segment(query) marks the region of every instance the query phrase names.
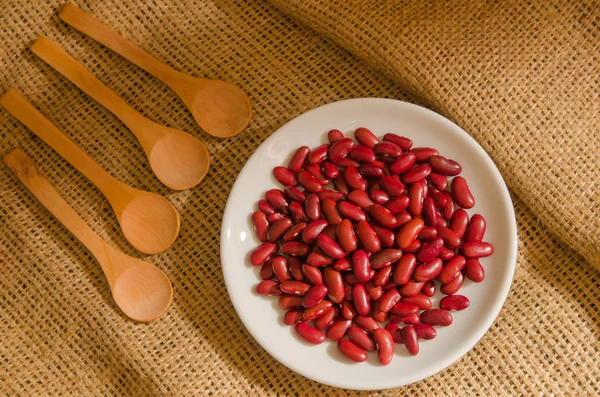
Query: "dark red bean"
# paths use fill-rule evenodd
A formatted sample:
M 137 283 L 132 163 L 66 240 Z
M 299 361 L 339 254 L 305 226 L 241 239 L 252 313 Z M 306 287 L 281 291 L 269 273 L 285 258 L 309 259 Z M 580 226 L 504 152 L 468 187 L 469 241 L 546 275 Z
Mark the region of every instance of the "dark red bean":
M 439 154 L 438 150 L 432 148 L 424 147 L 415 147 L 410 150 L 411 153 L 415 154 L 417 163 L 418 162 L 424 162 L 428 161 L 431 156 L 439 155 Z
M 453 215 L 450 220 L 450 224 L 449 228 L 457 235 L 459 239 L 463 237 L 466 231 L 467 227 L 469 223 L 469 217 L 467 212 L 463 209 L 458 209 Z
M 405 211 L 405 209 L 410 205 L 410 200 L 408 196 L 404 195 L 400 195 L 392 198 L 385 203 L 384 207 L 394 215 Z
M 347 258 L 343 258 L 334 262 L 332 266 L 335 270 L 342 272 L 343 271 L 351 270 L 351 267 L 350 262 Z
M 286 241 L 290 241 L 295 240 L 299 237 L 300 237 L 303 231 L 306 227 L 307 225 L 304 221 L 293 226 L 284 233 L 283 240 Z
M 262 244 L 253 250 L 250 258 L 251 264 L 255 266 L 259 266 L 269 259 L 277 252 L 279 248 L 278 244 L 268 242 Z
M 373 339 L 374 339 L 378 349 L 378 359 L 382 365 L 388 365 L 391 361 L 393 357 L 394 351 L 394 342 L 393 337 L 391 333 L 384 329 L 380 328 L 373 332 Z
M 406 172 L 402 176 L 402 182 L 406 184 L 414 183 L 414 182 L 425 179 L 431 172 L 431 167 L 425 164 L 412 169 Z
M 323 161 L 321 164 L 321 168 L 326 177 L 331 179 L 335 178 L 339 176 L 340 170 L 332 163 L 328 161 Z
M 416 281 L 428 281 L 434 279 L 441 272 L 443 263 L 441 259 L 436 258 L 431 261 L 420 265 L 416 267 L 413 273 L 413 276 Z
M 442 309 L 431 309 L 421 312 L 421 321 L 422 323 L 434 326 L 448 326 L 452 324 L 452 316 L 449 311 Z
M 280 288 L 280 284 L 274 281 L 270 280 L 263 280 L 257 285 L 256 290 L 258 294 L 268 296 L 280 296 L 283 294 Z
M 339 309 L 336 305 L 330 310 L 326 311 L 325 313 L 318 317 L 314 320 L 314 324 L 316 329 L 321 330 L 327 329 L 336 319 L 339 315 Z
M 321 214 L 320 201 L 319 196 L 315 194 L 309 194 L 305 201 L 305 208 L 307 217 L 312 220 L 318 220 Z
M 447 220 L 450 220 L 454 213 L 454 203 L 453 198 L 450 192 L 444 191 L 442 193 L 447 199 L 447 203 L 445 207 L 441 209 L 441 213 L 443 218 Z
M 376 160 L 376 156 L 373 150 L 365 146 L 359 145 L 355 145 L 349 153 L 349 157 L 353 159 L 362 163 L 372 163 Z
M 395 158 L 399 157 L 402 153 L 402 149 L 394 143 L 389 141 L 383 141 L 374 145 L 373 150 L 375 154 L 383 156 L 387 156 Z
M 418 251 L 422 244 L 421 244 L 420 240 L 416 240 L 403 250 L 406 253 L 411 253 L 415 254 Z
M 438 227 L 437 229 L 438 233 L 438 237 L 442 238 L 445 246 L 452 250 L 454 250 L 460 246 L 461 242 L 460 238 L 452 229 L 445 227 Z
M 303 314 L 304 318 L 308 321 L 316 318 L 322 315 L 333 308 L 333 304 L 327 300 L 322 300 L 316 305 L 306 309 Z
M 271 264 L 273 272 L 277 278 L 280 282 L 284 282 L 293 279 L 290 271 L 288 265 L 286 258 L 280 256 L 276 256 L 271 259 Z
M 380 328 L 379 324 L 375 321 L 372 317 L 363 315 L 357 315 L 354 319 L 355 324 L 364 330 L 368 333 L 370 333 L 374 331 L 375 330 Z
M 434 339 L 437 335 L 437 331 L 436 330 L 433 326 L 426 324 L 414 324 L 413 326 L 416 332 L 417 338 L 426 340 L 430 340 Z
M 292 227 L 293 223 L 290 218 L 284 217 L 273 224 L 269 229 L 267 233 L 267 240 L 270 242 L 276 242 L 288 229 Z
M 368 208 L 368 212 L 375 221 L 382 226 L 387 229 L 395 229 L 398 225 L 398 221 L 394 216 L 388 209 L 383 206 L 379 204 L 373 204 Z
M 373 201 L 375 203 L 381 205 L 385 204 L 386 202 L 390 200 L 390 197 L 382 190 L 374 190 L 374 191 L 370 193 L 370 197 Z
M 420 240 L 424 241 L 431 240 L 437 237 L 437 229 L 434 228 L 429 226 L 425 226 L 421 231 L 417 237 Z
M 424 227 L 424 223 L 422 219 L 418 218 L 413 218 L 408 222 L 401 227 L 396 237 L 396 242 L 399 247 L 404 250 L 406 248 L 413 242 Z
M 300 323 L 295 325 L 295 329 L 298 335 L 302 338 L 308 342 L 312 344 L 321 344 L 325 339 L 325 335 L 321 332 L 315 328 L 306 323 Z
M 367 183 L 365 179 L 363 178 L 355 167 L 348 167 L 344 170 L 343 177 L 344 175 L 344 180 L 349 188 L 356 189 L 365 191 Z
M 318 179 L 317 179 L 311 174 L 307 170 L 303 170 L 298 173 L 298 181 L 301 186 L 307 191 L 313 193 L 318 192 L 322 190 L 322 186 Z
M 330 145 L 329 144 L 325 144 L 319 146 L 313 150 L 308 154 L 307 159 L 310 164 L 316 164 L 321 162 L 327 158 L 327 156 L 329 149 Z
M 310 250 L 309 246 L 303 243 L 294 241 L 289 241 L 291 242 L 286 242 L 282 244 L 280 248 L 280 252 L 285 255 L 299 256 L 303 257 L 307 255 Z
M 342 305 L 341 312 L 343 317 L 349 320 L 351 320 L 355 318 L 357 314 L 356 309 L 351 301 L 345 300 L 340 304 Z
M 348 329 L 352 325 L 352 320 L 344 319 L 346 320 L 342 320 L 336 321 L 330 325 L 326 332 L 326 337 L 331 340 L 340 340 L 345 336 Z
M 287 186 L 284 190 L 285 195 L 291 199 L 291 200 L 296 201 L 302 204 L 305 202 L 306 197 L 303 192 L 294 186 Z
M 261 279 L 264 280 L 269 280 L 273 278 L 274 277 L 274 273 L 272 267 L 271 261 L 269 260 L 264 263 L 261 267 L 259 274 Z
M 298 181 L 295 174 L 291 171 L 285 167 L 281 166 L 278 166 L 273 169 L 273 174 L 276 180 L 283 185 L 288 186 L 296 186 L 298 183 Z
M 303 262 L 300 258 L 294 257 L 289 257 L 288 260 L 288 265 L 293 279 L 297 281 L 302 281 L 305 279 L 304 275 L 302 271 L 302 266 Z
M 303 314 L 304 310 L 300 309 L 292 309 L 288 311 L 287 311 L 284 316 L 284 323 L 289 326 L 291 326 L 299 323 L 304 321 Z
M 372 227 L 380 241 L 380 245 L 383 247 L 388 248 L 394 247 L 395 241 L 395 234 L 391 231 L 381 227 L 375 226 L 372 225 Z
M 431 172 L 428 177 L 429 182 L 431 183 L 433 187 L 439 191 L 445 191 L 448 185 L 448 181 L 446 176 L 433 172 Z
M 456 293 L 462 286 L 464 282 L 464 278 L 462 272 L 458 272 L 456 276 L 449 282 L 445 284 L 442 284 L 440 288 L 440 292 L 446 295 L 452 295 Z
M 402 251 L 395 249 L 388 248 L 380 251 L 375 254 L 370 258 L 370 262 L 371 268 L 375 269 L 379 269 L 391 264 L 399 260 L 402 256 Z
M 435 238 L 422 244 L 416 254 L 417 261 L 421 263 L 429 262 L 434 260 L 438 255 L 444 245 L 444 241 L 439 235 L 439 228 L 438 230 L 438 237 Z
M 423 208 L 422 212 L 425 225 L 431 227 L 435 226 L 438 215 L 434 201 L 428 197 L 424 199 L 423 204 Z
M 464 256 L 468 258 L 473 258 L 473 259 L 485 257 L 492 255 L 494 251 L 493 247 L 490 243 L 478 241 L 470 241 L 462 244 L 461 250 Z
M 416 331 L 413 326 L 407 324 L 402 330 L 402 337 L 405 345 L 410 354 L 414 356 L 418 354 L 419 350 L 419 346 Z
M 444 265 L 442 270 L 437 277 L 437 278 L 443 285 L 449 282 L 462 270 L 466 263 L 465 257 L 458 255 L 451 259 Z
M 383 295 L 383 290 L 381 286 L 375 286 L 372 281 L 370 281 L 364 284 L 364 285 L 366 289 L 369 300 L 376 301 Z
M 403 344 L 403 342 L 402 333 L 400 328 L 397 324 L 390 322 L 386 324 L 385 329 L 389 332 L 390 332 L 393 338 L 394 342 L 395 343 L 399 344 Z
M 267 202 L 278 212 L 285 214 L 288 212 L 288 202 L 285 197 L 282 191 L 278 189 L 271 189 L 266 192 L 265 195 Z
M 325 254 L 321 249 L 317 248 L 316 250 L 310 253 L 306 259 L 307 263 L 313 266 L 317 267 L 326 266 L 332 263 L 334 260 L 333 258 Z
M 386 284 L 389 280 L 391 276 L 393 269 L 392 265 L 388 265 L 383 267 L 376 271 L 375 275 L 372 280 L 373 284 L 376 286 L 382 286 Z
M 471 218 L 464 235 L 464 243 L 471 242 L 482 241 L 486 230 L 486 222 L 482 215 L 474 214 Z
M 308 225 L 304 230 L 302 234 L 302 240 L 307 244 L 311 244 L 315 242 L 320 234 L 326 229 L 329 225 L 326 220 L 316 220 Z
M 347 195 L 345 193 L 339 192 L 335 190 L 323 190 L 319 192 L 318 191 L 317 196 L 322 200 L 329 199 L 335 201 L 345 200 Z
M 380 141 L 369 129 L 361 127 L 356 130 L 354 134 L 356 140 L 362 145 L 372 149 Z
M 387 281 L 389 282 L 382 286 L 382 290 L 385 291 L 389 291 L 387 290 L 393 289 L 399 287 L 397 286 L 399 285 L 392 281 Z
M 460 206 L 468 209 L 474 207 L 475 201 L 466 181 L 463 177 L 458 176 L 454 177 L 451 183 L 451 190 L 454 201 Z
M 421 293 L 413 296 L 407 297 L 403 297 L 402 300 L 404 302 L 416 304 L 418 306 L 419 310 L 426 310 L 431 308 L 432 307 L 432 303 L 429 297 Z
M 349 157 L 345 157 L 337 163 L 337 165 L 344 168 L 351 167 L 357 168 L 361 165 L 358 161 L 354 160 Z
M 435 294 L 436 288 L 435 282 L 432 280 L 426 281 L 422 288 L 421 292 L 425 295 L 429 297 L 431 297 Z
M 289 170 L 296 173 L 300 172 L 305 163 L 307 157 L 310 152 L 309 146 L 303 146 L 298 148 L 292 157 L 288 165 Z
M 356 250 L 352 256 L 352 264 L 354 275 L 358 278 L 360 282 L 366 282 L 371 279 L 370 272 L 371 270 L 370 261 L 366 251 L 362 250 Z
M 314 266 L 307 264 L 301 264 L 301 271 L 306 281 L 312 285 L 323 284 L 323 276 L 318 268 Z
M 413 144 L 413 142 L 409 139 L 403 136 L 400 136 L 396 134 L 392 133 L 386 133 L 383 138 L 384 141 L 387 141 L 392 142 L 399 146 L 403 151 L 407 151 L 411 149 Z
M 255 211 L 252 215 L 252 219 L 255 230 L 258 237 L 260 241 L 265 242 L 267 241 L 267 232 L 269 227 L 269 223 L 267 217 L 265 213 L 261 211 Z
M 279 298 L 278 303 L 279 307 L 285 310 L 296 308 L 303 308 L 302 302 L 303 298 L 302 296 L 287 295 L 283 295 Z
M 328 292 L 328 288 L 323 284 L 317 284 L 312 286 L 304 296 L 303 301 L 303 307 L 309 308 L 315 306 L 322 301 L 326 297 Z
M 389 312 L 389 320 L 394 323 L 401 323 L 408 324 L 412 325 L 417 324 L 420 322 L 420 316 L 418 313 L 414 313 L 406 316 L 402 316 L 395 313 L 394 313 Z
M 384 176 L 379 178 L 379 182 L 381 189 L 385 191 L 388 195 L 392 197 L 401 196 L 404 192 L 404 185 L 400 181 L 396 179 L 392 176 Z
M 403 285 L 408 283 L 412 275 L 413 271 L 416 266 L 417 262 L 416 257 L 412 254 L 404 254 L 400 259 L 394 268 L 393 275 L 393 279 L 396 284 Z
M 275 213 L 275 209 L 265 200 L 259 200 L 258 203 L 259 210 L 263 212 L 267 215 L 271 215 L 271 214 Z
M 347 201 L 339 201 L 338 204 L 338 209 L 341 214 L 345 217 L 353 221 L 358 222 L 367 220 L 366 214 L 357 206 Z
M 423 207 L 423 202 L 425 195 L 425 190 L 423 185 L 419 183 L 415 183 L 410 186 L 408 191 L 409 203 L 407 210 L 411 215 L 416 216 L 420 215 L 422 211 Z
M 267 219 L 269 223 L 273 224 L 274 223 L 281 219 L 282 219 L 286 216 L 284 214 L 277 212 L 274 213 L 269 215 L 268 215 Z
M 370 199 L 369 195 L 366 191 L 358 190 L 354 190 L 348 194 L 348 201 L 361 208 L 366 208 L 374 204 L 372 200 Z
M 338 244 L 336 241 L 322 233 L 318 238 L 317 241 L 318 246 L 322 249 L 324 253 L 336 259 L 342 259 L 346 254 L 342 248 Z
M 328 290 L 328 296 L 329 300 L 333 303 L 338 304 L 342 302 L 345 296 L 343 279 L 341 273 L 337 271 L 330 267 L 326 267 L 324 271 L 324 278 L 323 283 L 327 286 Z
M 379 307 L 381 311 L 385 312 L 389 312 L 392 308 L 401 298 L 401 297 L 398 291 L 394 289 L 392 289 L 385 292 L 378 302 L 379 302 Z
M 400 316 L 407 316 L 418 312 L 419 308 L 417 304 L 404 301 L 398 301 L 391 307 L 390 311 Z
M 332 144 L 340 140 L 345 138 L 345 135 L 340 131 L 336 129 L 335 129 L 328 131 L 328 139 L 331 144 Z
M 358 167 L 358 170 L 360 174 L 364 177 L 369 178 L 375 178 L 380 177 L 385 175 L 384 169 L 380 166 L 375 164 L 376 163 L 373 163 L 369 164 L 363 164 Z
M 285 293 L 292 295 L 300 296 L 304 296 L 308 291 L 311 287 L 309 284 L 297 281 L 290 280 L 280 283 L 280 289 Z
M 366 351 L 357 346 L 349 340 L 343 339 L 339 339 L 337 346 L 340 353 L 350 360 L 358 363 L 363 362 L 367 360 L 367 355 Z
M 438 209 L 442 209 L 447 205 L 448 199 L 444 194 L 433 187 L 429 187 L 431 188 L 428 188 L 428 197 L 432 199 L 434 202 L 436 208 Z
M 360 242 L 367 251 L 374 253 L 380 250 L 381 244 L 377 235 L 371 226 L 365 221 L 360 221 L 355 226 L 355 231 L 358 238 Z
M 470 302 L 468 298 L 462 295 L 448 295 L 441 299 L 439 304 L 441 309 L 447 310 L 449 311 L 453 310 L 458 311 L 466 309 L 470 304 Z
M 329 160 L 334 163 L 338 162 L 348 155 L 354 146 L 354 141 L 349 138 L 344 138 L 337 141 L 330 146 L 328 154 Z M 309 160 L 310 162 L 310 155 Z
M 472 281 L 478 283 L 484 280 L 485 274 L 484 269 L 478 259 L 467 259 L 464 269 L 466 277 Z
M 322 211 L 325 218 L 330 225 L 336 225 L 342 221 L 343 219 L 337 207 L 337 203 L 332 200 L 326 199 L 322 201 L 321 206 Z
M 395 161 L 390 165 L 390 171 L 394 174 L 402 174 L 410 170 L 415 163 L 417 157 L 412 153 L 404 153 Z
M 436 155 L 430 157 L 429 160 L 431 167 L 433 171 L 439 174 L 450 176 L 455 176 L 459 174 L 463 170 L 459 163 L 453 160 L 446 158 L 442 156 Z
M 347 252 L 351 252 L 356 249 L 358 244 L 358 240 L 355 234 L 354 229 L 352 223 L 347 219 L 343 219 L 337 226 L 336 232 L 339 245 L 343 250 Z
M 414 280 L 410 280 L 409 282 L 401 286 L 398 290 L 400 294 L 404 297 L 405 296 L 412 296 L 416 295 L 420 293 L 425 283 L 423 282 L 419 282 Z
M 442 247 L 439 254 L 438 253 L 438 258 L 443 259 L 441 260 L 447 261 L 451 259 L 455 256 L 455 252 L 446 247 Z
M 361 328 L 357 326 L 352 326 L 348 328 L 347 333 L 349 340 L 359 347 L 367 351 L 375 351 L 376 347 L 375 343 L 369 334 Z

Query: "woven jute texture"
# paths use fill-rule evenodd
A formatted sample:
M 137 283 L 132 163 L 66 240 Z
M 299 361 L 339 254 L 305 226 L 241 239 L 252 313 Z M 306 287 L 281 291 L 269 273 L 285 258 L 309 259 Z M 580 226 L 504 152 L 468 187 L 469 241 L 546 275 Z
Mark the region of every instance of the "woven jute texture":
M 474 349 L 448 369 L 407 387 L 384 391 L 380 395 L 600 395 L 600 275 L 592 266 L 598 242 L 597 123 L 587 111 L 598 104 L 596 65 L 590 64 L 598 37 L 590 6 L 565 30 L 543 26 L 566 20 L 556 8 L 548 6 L 556 18 L 549 22 L 540 14 L 523 14 L 507 5 L 464 14 L 463 31 L 487 18 L 490 36 L 484 40 L 457 33 L 436 36 L 427 19 L 442 26 L 451 25 L 441 10 L 428 9 L 426 18 L 407 14 L 410 9 L 384 1 L 376 7 L 319 4 L 281 5 L 310 26 L 298 25 L 269 3 L 254 1 L 90 1 L 77 4 L 179 70 L 194 75 L 233 81 L 250 94 L 255 114 L 247 132 L 233 139 L 219 140 L 202 133 L 181 101 L 156 79 L 61 22 L 56 16 L 60 2 L 3 0 L 0 16 L 0 88 L 16 87 L 109 172 L 128 184 L 166 196 L 181 211 L 182 233 L 172 248 L 162 254 L 144 258 L 124 240 L 109 204 L 98 189 L 4 110 L 0 110 L 0 156 L 18 146 L 33 158 L 63 196 L 98 234 L 126 253 L 149 260 L 164 270 L 174 284 L 174 304 L 164 318 L 149 324 L 133 323 L 117 310 L 101 270 L 89 253 L 37 202 L 3 164 L 0 169 L 0 396 L 90 395 L 148 396 L 371 395 L 328 387 L 297 375 L 268 355 L 245 330 L 229 301 L 220 269 L 219 234 L 224 204 L 237 174 L 260 143 L 286 121 L 318 105 L 354 97 L 391 97 L 428 105 L 452 118 L 476 137 L 496 161 L 513 192 L 519 230 L 519 257 L 512 290 L 497 321 Z M 211 155 L 212 167 L 200 187 L 177 193 L 163 186 L 152 174 L 138 142 L 123 124 L 32 54 L 27 46 L 41 34 L 47 34 L 143 114 L 158 122 L 188 131 L 203 140 Z M 409 27 L 398 29 L 396 36 L 382 43 L 374 29 L 388 28 L 398 14 L 412 21 L 413 33 L 422 30 L 424 47 L 410 47 Z M 530 57 L 539 70 L 522 63 L 522 47 L 509 47 L 517 34 L 530 41 L 551 33 L 563 38 L 531 49 Z M 479 64 L 465 55 L 482 54 Z M 496 61 L 501 58 L 512 66 L 508 70 Z M 577 79 L 562 79 L 577 69 Z M 569 43 L 569 37 L 579 38 L 578 47 Z M 327 33 L 328 40 L 311 28 Z M 390 19 L 381 21 L 385 9 Z

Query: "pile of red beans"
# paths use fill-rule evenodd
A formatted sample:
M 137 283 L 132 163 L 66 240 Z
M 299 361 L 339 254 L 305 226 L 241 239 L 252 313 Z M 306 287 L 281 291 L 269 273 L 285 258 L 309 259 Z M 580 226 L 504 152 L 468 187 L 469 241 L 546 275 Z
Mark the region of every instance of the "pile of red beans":
M 492 244 L 482 242 L 486 227 L 485 219 L 477 213 L 470 218 L 465 210 L 473 207 L 475 203 L 466 180 L 459 176 L 463 168 L 456 161 L 443 157 L 434 148 L 414 147 L 410 139 L 391 133 L 385 134 L 381 142 L 369 129 L 359 128 L 353 134 L 358 143 L 338 130 L 328 132 L 329 143 L 311 150 L 305 146 L 296 150 L 287 167 L 280 166 L 273 168 L 273 176 L 286 188 L 268 190 L 252 217 L 257 236 L 263 243 L 251 253 L 251 264 L 259 267 L 262 280 L 257 287 L 258 294 L 279 297 L 279 306 L 286 311 L 284 321 L 309 343 L 320 344 L 327 338 L 338 342 L 338 350 L 350 360 L 361 362 L 367 360 L 367 352 L 377 350 L 380 363 L 386 366 L 393 358 L 395 344 L 403 344 L 413 356 L 419 352 L 419 339 L 433 339 L 437 336 L 436 326 L 449 326 L 453 320 L 451 312 L 469 307 L 469 298 L 457 294 L 465 279 L 480 283 L 484 277 L 484 270 L 478 259 L 493 254 Z M 446 296 L 439 301 L 439 308 L 433 308 L 431 299 L 437 288 Z

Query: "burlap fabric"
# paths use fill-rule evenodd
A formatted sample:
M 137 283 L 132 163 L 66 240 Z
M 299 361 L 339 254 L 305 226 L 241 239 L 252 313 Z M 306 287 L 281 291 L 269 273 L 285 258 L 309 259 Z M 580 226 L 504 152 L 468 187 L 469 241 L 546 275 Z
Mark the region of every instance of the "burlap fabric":
M 391 3 L 381 3 L 379 9 L 310 3 L 279 6 L 348 47 L 349 52 L 308 28 L 299 26 L 268 3 L 252 1 L 145 2 L 91 1 L 78 4 L 178 69 L 199 76 L 232 80 L 249 93 L 255 108 L 254 118 L 246 133 L 230 140 L 217 140 L 201 132 L 180 100 L 157 80 L 60 22 L 55 14 L 61 2 L 4 0 L 0 20 L 0 78 L 2 89 L 15 86 L 105 168 L 124 182 L 167 196 L 182 214 L 182 233 L 169 251 L 148 258 L 166 272 L 174 284 L 174 303 L 167 315 L 152 324 L 137 324 L 125 318 L 114 305 L 101 270 L 84 248 L 34 200 L 7 168 L 0 166 L 0 395 L 346 395 L 355 393 L 324 386 L 295 374 L 266 354 L 244 329 L 228 299 L 219 265 L 219 229 L 225 201 L 238 172 L 256 147 L 280 125 L 304 111 L 335 100 L 367 96 L 390 97 L 428 104 L 454 119 L 476 137 L 498 163 L 513 192 L 519 228 L 519 259 L 512 291 L 496 323 L 472 351 L 448 369 L 419 383 L 380 394 L 466 395 L 599 395 L 600 278 L 593 266 L 598 244 L 597 121 L 583 110 L 598 107 L 598 63 L 591 63 L 598 47 L 597 6 L 582 7 L 567 29 L 542 30 L 544 12 L 552 12 L 552 23 L 567 21 L 561 9 L 543 6 L 536 15 L 515 13 L 518 7 L 496 5 L 497 23 L 488 23 L 490 35 L 498 41 L 494 52 L 486 52 L 483 42 L 453 34 L 437 38 L 431 25 L 415 21 L 413 29 L 429 33 L 421 39 L 429 47 L 402 47 L 403 32 L 378 47 L 359 40 L 376 40 L 383 22 L 377 19 Z M 152 174 L 136 139 L 119 121 L 28 51 L 27 46 L 42 33 L 51 37 L 136 108 L 154 120 L 195 134 L 205 142 L 212 156 L 212 166 L 203 184 L 187 192 L 174 192 L 164 187 Z M 127 253 L 143 258 L 124 240 L 109 204 L 94 186 L 5 111 L 0 111 L 0 156 L 19 145 L 31 156 L 72 206 L 104 238 Z M 547 58 L 535 57 L 539 72 L 519 67 L 523 46 L 507 49 L 517 31 L 530 41 L 551 33 L 563 39 L 546 42 Z M 479 6 L 479 13 L 464 13 L 464 28 L 496 14 Z M 431 8 L 427 20 L 445 25 L 448 15 Z M 457 52 L 452 38 L 472 56 L 481 52 L 481 64 Z M 416 18 L 399 5 L 390 14 Z M 514 63 L 507 69 L 493 62 L 500 57 Z M 578 37 L 582 45 L 574 49 L 567 38 Z M 580 73 L 577 79 L 565 80 L 568 71 Z M 398 59 L 382 57 L 397 51 Z M 514 18 L 518 27 L 504 26 Z M 358 20 L 373 17 L 368 26 Z M 383 78 L 381 70 L 398 80 Z

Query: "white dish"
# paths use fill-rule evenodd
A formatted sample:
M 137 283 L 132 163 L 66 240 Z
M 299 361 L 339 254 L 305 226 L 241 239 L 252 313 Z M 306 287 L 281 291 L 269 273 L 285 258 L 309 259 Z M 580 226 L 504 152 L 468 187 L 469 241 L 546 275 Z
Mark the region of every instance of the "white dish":
M 223 274 L 232 303 L 245 326 L 262 347 L 284 365 L 310 379 L 341 388 L 368 390 L 389 388 L 410 384 L 436 373 L 449 366 L 470 350 L 486 332 L 495 320 L 508 294 L 516 264 L 517 244 L 515 215 L 509 193 L 499 172 L 486 152 L 462 129 L 447 119 L 425 108 L 397 100 L 374 99 L 352 99 L 322 106 L 299 116 L 278 129 L 256 150 L 240 173 L 231 191 L 224 214 L 221 236 L 221 254 Z M 368 127 L 380 138 L 389 131 L 409 137 L 416 146 L 430 146 L 439 150 L 442 155 L 459 161 L 477 203 L 469 213 L 480 213 L 487 219 L 487 230 L 485 239 L 495 246 L 495 254 L 481 260 L 487 274 L 485 280 L 478 284 L 466 281 L 460 292 L 471 300 L 471 306 L 466 310 L 453 313 L 454 321 L 451 326 L 438 328 L 438 336 L 432 341 L 420 341 L 420 353 L 411 357 L 403 346 L 396 345 L 395 357 L 388 366 L 380 366 L 375 353 L 369 353 L 369 359 L 363 363 L 352 363 L 339 354 L 335 342 L 327 340 L 319 346 L 310 345 L 299 338 L 293 329 L 283 324 L 283 311 L 277 307 L 277 298 L 256 295 L 255 286 L 260 280 L 258 275 L 259 267 L 255 268 L 249 263 L 249 254 L 260 242 L 255 235 L 250 218 L 251 213 L 256 210 L 256 203 L 268 189 L 281 187 L 272 176 L 272 168 L 278 165 L 287 165 L 290 156 L 299 146 L 306 145 L 313 148 L 327 141 L 326 134 L 328 130 L 336 128 L 349 135 L 358 127 Z

